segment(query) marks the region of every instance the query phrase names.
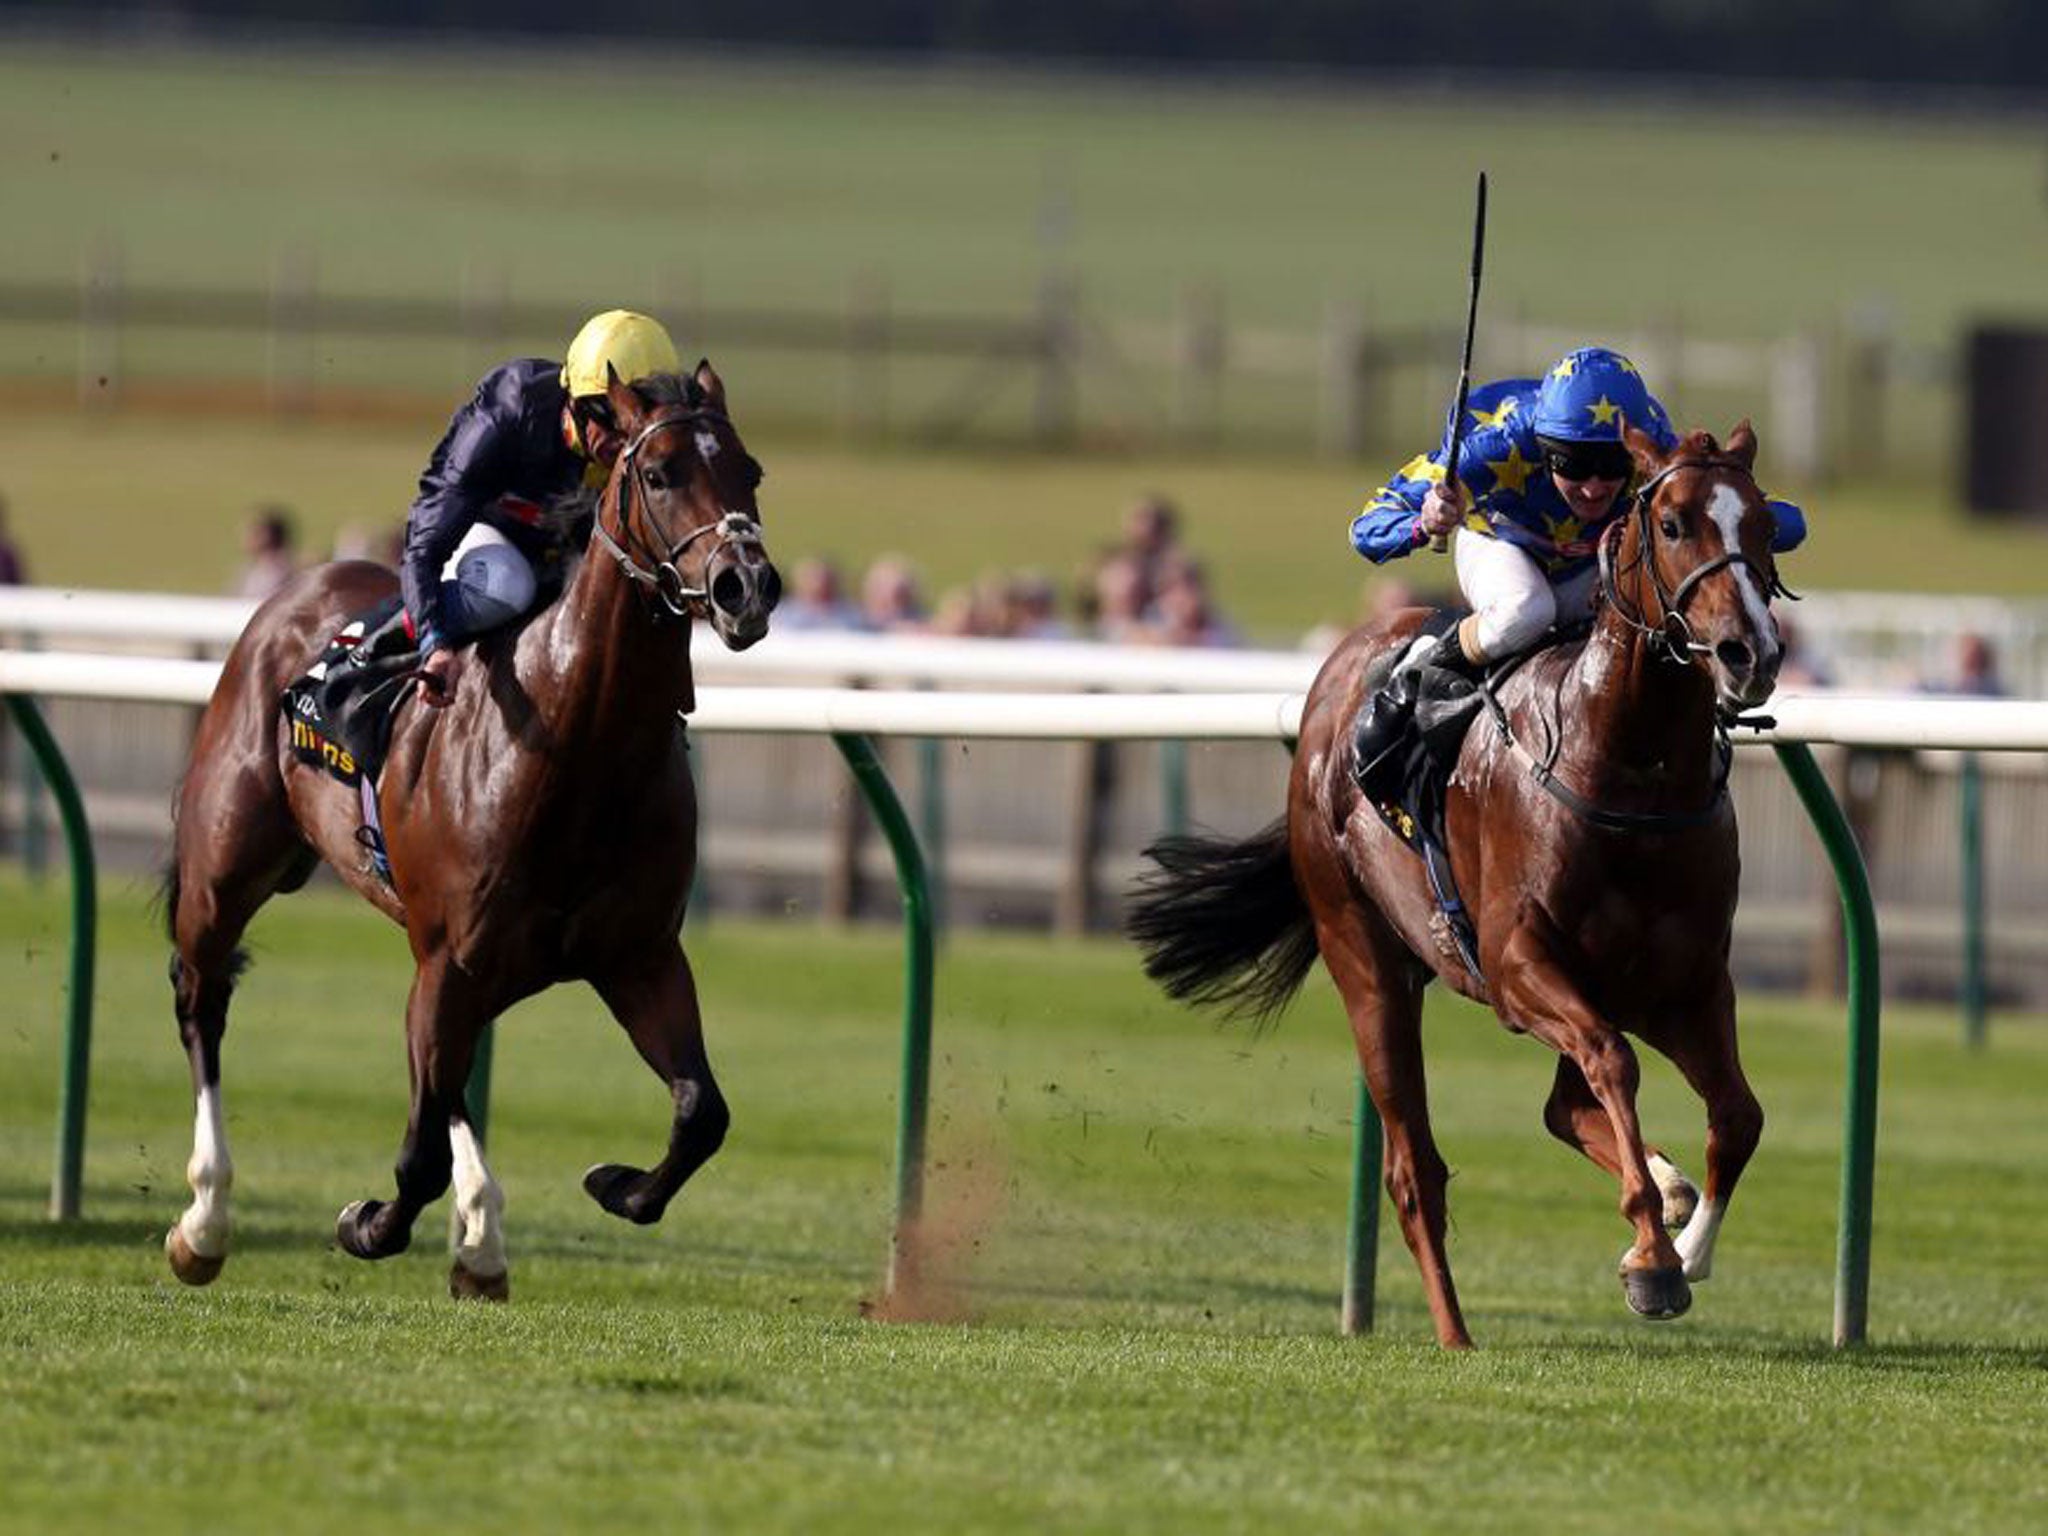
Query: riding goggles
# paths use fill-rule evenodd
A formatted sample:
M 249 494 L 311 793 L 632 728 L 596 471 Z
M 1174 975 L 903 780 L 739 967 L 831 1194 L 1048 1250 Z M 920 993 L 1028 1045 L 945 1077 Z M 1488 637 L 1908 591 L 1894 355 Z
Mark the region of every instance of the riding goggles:
M 1627 478 L 1632 468 L 1632 458 L 1626 446 L 1618 443 L 1580 443 L 1556 442 L 1543 444 L 1544 463 L 1550 472 L 1562 479 L 1574 482 L 1597 480 L 1621 481 Z

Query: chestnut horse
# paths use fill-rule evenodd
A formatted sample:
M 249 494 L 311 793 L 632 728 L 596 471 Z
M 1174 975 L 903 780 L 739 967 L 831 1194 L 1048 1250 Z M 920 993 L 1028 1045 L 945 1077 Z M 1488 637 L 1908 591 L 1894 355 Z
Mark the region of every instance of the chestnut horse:
M 670 1093 L 674 1112 L 666 1153 L 650 1170 L 607 1164 L 587 1173 L 584 1187 L 610 1213 L 649 1224 L 723 1140 L 730 1116 L 706 1058 L 696 988 L 678 937 L 695 864 L 697 813 L 682 714 L 692 708 L 691 616 L 703 616 L 728 648 L 745 649 L 764 635 L 781 586 L 764 548 L 755 493 L 761 474 L 729 419 L 722 382 L 706 362 L 691 376 L 665 376 L 608 391 L 625 445 L 596 504 L 590 544 L 559 600 L 523 624 L 488 633 L 464 652 L 454 701 L 440 711 L 409 701 L 397 718 L 378 794 L 392 880 L 386 885 L 358 840 L 359 793 L 293 756 L 278 700 L 341 626 L 397 589 L 393 572 L 363 561 L 324 565 L 300 575 L 259 608 L 230 654 L 197 731 L 177 805 L 167 900 L 175 1010 L 197 1097 L 191 1204 L 165 1238 L 167 1257 L 180 1280 L 201 1285 L 216 1277 L 227 1254 L 230 1165 L 220 1087 L 220 1047 L 246 925 L 269 896 L 301 887 L 321 860 L 407 932 L 416 966 L 405 1017 L 412 1104 L 396 1168 L 396 1199 L 356 1201 L 337 1220 L 338 1245 L 365 1260 L 403 1252 L 420 1212 L 455 1182 L 460 1230 L 450 1287 L 457 1296 L 508 1294 L 498 1186 L 485 1165 L 463 1098 L 480 1035 L 511 1004 L 561 980 L 588 980 Z
M 1440 1344 L 1470 1346 L 1445 1249 L 1447 1170 L 1430 1130 L 1420 1032 L 1423 988 L 1433 976 L 1492 1007 L 1509 1030 L 1533 1035 L 1560 1055 L 1544 1125 L 1620 1180 L 1620 1210 L 1635 1232 L 1620 1268 L 1627 1303 L 1646 1317 L 1677 1317 L 1709 1270 L 1717 1231 L 1762 1129 L 1762 1112 L 1739 1063 L 1729 952 L 1739 861 L 1721 722 L 1769 697 L 1783 652 L 1768 602 L 1778 591 L 1770 513 L 1751 474 L 1757 441 L 1745 421 L 1723 446 L 1696 432 L 1666 455 L 1642 432 L 1627 432 L 1641 487 L 1600 543 L 1603 596 L 1589 637 L 1542 652 L 1512 673 L 1461 744 L 1445 817 L 1452 869 L 1477 931 L 1477 975 L 1463 964 L 1418 858 L 1403 848 L 1353 783 L 1352 723 L 1420 622 L 1418 612 L 1349 636 L 1326 661 L 1306 701 L 1284 820 L 1249 840 L 1177 839 L 1162 843 L 1130 924 L 1152 974 L 1175 996 L 1264 1015 L 1293 995 L 1319 951 L 1344 1000 L 1368 1089 L 1384 1123 L 1385 1185 L 1419 1268 Z M 1642 1137 L 1635 1105 L 1639 1064 L 1626 1033 L 1668 1056 L 1706 1103 L 1708 1127 L 1704 1197 Z

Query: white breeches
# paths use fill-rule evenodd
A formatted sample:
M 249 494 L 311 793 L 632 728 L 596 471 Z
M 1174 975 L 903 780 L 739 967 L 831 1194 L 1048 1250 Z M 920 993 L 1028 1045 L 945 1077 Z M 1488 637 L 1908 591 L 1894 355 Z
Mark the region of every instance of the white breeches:
M 461 640 L 508 622 L 526 612 L 536 596 L 537 580 L 531 563 L 500 531 L 480 521 L 467 532 L 445 564 L 441 574 L 442 628 L 451 640 Z
M 1455 541 L 1454 562 L 1460 589 L 1475 613 L 1477 641 L 1486 660 L 1502 659 L 1535 642 L 1552 624 L 1584 617 L 1590 610 L 1599 577 L 1595 566 L 1553 587 L 1541 566 L 1528 554 L 1505 540 L 1461 530 Z

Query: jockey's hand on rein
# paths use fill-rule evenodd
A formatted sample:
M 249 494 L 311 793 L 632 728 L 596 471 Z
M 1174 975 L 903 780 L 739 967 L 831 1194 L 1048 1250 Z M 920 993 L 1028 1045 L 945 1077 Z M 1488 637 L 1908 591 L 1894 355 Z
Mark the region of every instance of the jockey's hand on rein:
M 1423 531 L 1433 537 L 1446 534 L 1456 529 L 1463 521 L 1462 500 L 1462 487 L 1447 492 L 1443 486 L 1435 486 L 1427 493 L 1420 511 L 1419 522 Z
M 427 703 L 437 708 L 446 706 L 454 700 L 458 670 L 456 658 L 452 650 L 436 649 L 427 656 L 415 675 L 419 679 L 421 695 Z

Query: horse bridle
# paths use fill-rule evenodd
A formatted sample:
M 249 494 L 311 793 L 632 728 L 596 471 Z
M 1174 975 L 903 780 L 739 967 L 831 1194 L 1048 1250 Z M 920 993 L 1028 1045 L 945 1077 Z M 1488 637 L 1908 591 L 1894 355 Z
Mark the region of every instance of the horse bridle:
M 717 542 L 704 561 L 706 570 L 720 549 L 750 545 L 766 552 L 760 526 L 753 515 L 728 508 L 718 520 L 701 525 L 665 547 L 647 544 L 636 535 L 629 511 L 635 486 L 652 507 L 653 497 L 638 458 L 642 448 L 655 434 L 671 428 L 713 423 L 731 425 L 725 413 L 710 406 L 697 406 L 647 422 L 621 453 L 616 502 L 619 537 L 605 528 L 606 499 L 600 499 L 593 532 L 631 580 L 647 585 L 670 615 L 688 619 L 692 602 L 709 600 L 709 586 L 690 587 L 678 565 L 682 555 L 701 539 L 715 535 Z M 632 544 L 648 560 L 644 566 L 621 541 Z
M 1657 490 L 1669 476 L 1686 469 L 1731 471 L 1743 475 L 1756 488 L 1754 477 L 1741 464 L 1727 459 L 1688 458 L 1671 461 L 1632 493 L 1634 515 L 1639 525 L 1638 561 L 1646 565 L 1661 614 L 1655 625 L 1623 601 L 1616 575 L 1617 550 L 1628 516 L 1616 519 L 1602 535 L 1597 551 L 1603 597 L 1628 625 L 1646 638 L 1655 654 L 1681 665 L 1713 648 L 1698 640 L 1684 614 L 1684 604 L 1706 578 L 1735 564 L 1748 567 L 1761 581 L 1768 600 L 1782 596 L 1795 601 L 1798 596 L 1783 585 L 1775 569 L 1764 569 L 1739 549 L 1728 550 L 1693 567 L 1673 589 L 1667 590 L 1655 557 L 1651 510 Z

